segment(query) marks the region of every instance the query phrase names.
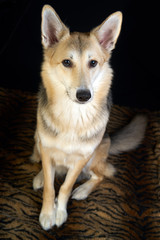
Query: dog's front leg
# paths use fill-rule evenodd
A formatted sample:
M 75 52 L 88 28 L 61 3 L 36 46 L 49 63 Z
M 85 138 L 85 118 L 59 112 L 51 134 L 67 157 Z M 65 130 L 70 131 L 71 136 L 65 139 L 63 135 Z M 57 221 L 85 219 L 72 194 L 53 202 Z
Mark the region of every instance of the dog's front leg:
M 90 176 L 91 176 L 89 180 L 78 187 L 73 191 L 72 196 L 73 199 L 80 200 L 87 198 L 90 193 L 97 187 L 104 178 L 105 177 L 111 177 L 114 175 L 115 171 L 114 167 L 109 163 L 107 161 L 108 156 L 110 147 L 110 137 L 103 139 L 95 151 L 93 160 L 92 160 L 91 164 L 88 169 Z
M 56 223 L 57 227 L 60 227 L 67 219 L 67 206 L 68 200 L 71 194 L 72 188 L 77 179 L 83 168 L 86 164 L 90 158 L 87 159 L 84 159 L 78 160 L 75 164 L 74 168 L 70 168 L 68 171 L 66 178 L 63 184 L 60 189 L 57 202 Z
M 55 215 L 56 210 L 55 205 L 55 193 L 54 186 L 55 168 L 52 163 L 49 153 L 48 149 L 44 148 L 41 144 L 40 149 L 41 153 L 43 170 L 44 180 L 43 200 L 42 209 L 39 218 L 40 223 L 43 229 L 46 230 L 50 229 L 51 227 L 55 225 Z

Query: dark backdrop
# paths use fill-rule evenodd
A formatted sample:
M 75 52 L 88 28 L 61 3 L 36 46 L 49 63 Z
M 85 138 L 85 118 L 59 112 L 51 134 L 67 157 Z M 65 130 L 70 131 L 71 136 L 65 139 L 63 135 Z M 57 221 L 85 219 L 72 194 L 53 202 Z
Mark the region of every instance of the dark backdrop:
M 114 78 L 112 88 L 114 103 L 132 107 L 156 109 L 160 109 L 159 65 L 160 25 L 160 18 L 158 1 L 148 1 L 122 0 L 86 1 L 65 1 L 19 0 L 0 0 L 0 77 L 0 86 L 17 89 L 27 90 L 37 92 L 40 80 L 40 68 L 42 57 L 41 39 L 40 34 L 41 10 L 42 6 L 47 3 L 52 5 L 65 23 L 73 31 L 88 31 L 99 24 L 111 13 L 118 10 L 122 11 L 124 17 L 123 22 L 122 31 L 115 50 L 112 55 L 111 64 L 114 70 Z

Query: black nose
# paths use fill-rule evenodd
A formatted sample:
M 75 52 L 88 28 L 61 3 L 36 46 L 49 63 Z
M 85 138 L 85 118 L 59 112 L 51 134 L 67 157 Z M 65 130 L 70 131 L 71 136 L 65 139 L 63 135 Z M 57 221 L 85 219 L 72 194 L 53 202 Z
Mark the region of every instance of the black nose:
M 84 102 L 88 101 L 91 97 L 91 92 L 87 89 L 80 89 L 78 90 L 77 91 L 76 96 L 78 100 L 78 101 L 83 102 Z

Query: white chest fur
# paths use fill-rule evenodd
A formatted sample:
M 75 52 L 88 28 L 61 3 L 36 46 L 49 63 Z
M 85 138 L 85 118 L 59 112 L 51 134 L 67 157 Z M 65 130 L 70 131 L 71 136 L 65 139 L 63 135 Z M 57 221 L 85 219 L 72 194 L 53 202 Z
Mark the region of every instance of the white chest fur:
M 43 130 L 39 131 L 39 135 L 42 145 L 48 148 L 53 148 L 63 152 L 65 155 L 76 154 L 81 155 L 88 156 L 93 153 L 93 152 L 101 140 L 102 137 L 105 130 L 105 127 L 108 120 L 108 115 L 107 108 L 102 110 L 99 112 L 97 108 L 94 103 L 90 103 L 82 105 L 75 103 L 71 103 L 66 101 L 65 103 L 56 104 L 53 109 L 53 113 L 54 117 L 51 118 L 52 114 L 43 113 L 43 119 L 47 126 L 50 131 Z M 54 136 L 53 136 L 52 132 L 58 133 Z

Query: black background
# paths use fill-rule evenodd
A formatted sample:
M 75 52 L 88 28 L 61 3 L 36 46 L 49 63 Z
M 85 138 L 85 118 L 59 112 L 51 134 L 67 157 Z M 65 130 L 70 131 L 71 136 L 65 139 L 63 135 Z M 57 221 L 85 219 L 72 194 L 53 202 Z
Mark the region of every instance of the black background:
M 159 64 L 160 26 L 160 20 L 159 5 L 158 1 L 113 0 L 95 1 L 66 1 L 18 0 L 0 0 L 0 86 L 9 88 L 20 89 L 30 91 L 37 92 L 40 80 L 40 67 L 42 59 L 42 52 L 40 31 L 41 17 L 41 8 L 46 3 L 53 6 L 65 24 L 73 31 L 88 31 L 98 25 L 110 14 L 119 10 L 123 12 L 123 23 L 122 30 L 116 48 L 113 52 L 111 62 L 114 72 L 114 78 L 112 86 L 113 98 L 114 103 L 127 106 L 141 108 L 147 108 L 153 110 L 160 110 L 160 101 L 159 72 L 160 68 Z

